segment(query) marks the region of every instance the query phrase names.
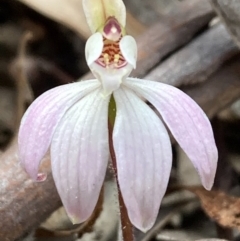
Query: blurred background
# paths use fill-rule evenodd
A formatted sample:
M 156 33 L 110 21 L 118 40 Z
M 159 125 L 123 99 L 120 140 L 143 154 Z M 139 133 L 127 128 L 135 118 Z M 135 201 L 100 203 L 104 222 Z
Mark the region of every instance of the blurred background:
M 203 109 L 211 120 L 219 152 L 219 163 L 213 191 L 208 192 L 201 189 L 197 173 L 188 159 L 173 139 L 174 163 L 167 193 L 163 201 L 156 224 L 148 233 L 144 234 L 137 230 L 134 231 L 136 241 L 165 240 L 183 241 L 206 240 L 240 240 L 240 77 L 240 57 L 239 53 L 240 39 L 240 1 L 231 0 L 124 0 L 127 10 L 127 32 L 136 38 L 139 52 L 137 69 L 133 72 L 132 76 L 163 82 L 180 88 L 193 98 Z M 85 42 L 91 34 L 86 23 L 80 0 L 0 0 L 0 241 L 26 240 L 49 241 L 97 240 L 102 241 L 118 240 L 119 214 L 116 188 L 110 173 L 106 176 L 102 209 L 97 211 L 91 221 L 80 225 L 72 225 L 66 215 L 54 186 L 50 171 L 49 156 L 42 168 L 50 174 L 46 183 L 33 183 L 18 164 L 16 137 L 22 115 L 33 100 L 44 92 L 56 86 L 73 82 L 78 80 L 91 78 L 84 54 Z

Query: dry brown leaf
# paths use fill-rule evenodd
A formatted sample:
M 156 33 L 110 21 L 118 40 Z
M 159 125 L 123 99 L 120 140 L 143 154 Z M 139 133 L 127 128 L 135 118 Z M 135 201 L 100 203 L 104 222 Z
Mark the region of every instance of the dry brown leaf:
M 201 202 L 202 206 L 204 210 L 207 214 L 209 216 L 214 220 L 220 225 L 224 227 L 232 228 L 236 228 L 240 231 L 240 198 L 232 196 L 230 196 L 223 192 L 214 190 L 212 191 L 207 191 L 201 187 L 187 187 L 186 189 L 192 192 L 198 196 Z
M 82 6 L 82 0 L 17 0 L 19 1 L 51 19 L 60 23 L 69 28 L 78 34 L 86 39 L 91 35 L 90 31 L 86 21 Z M 145 27 L 136 20 L 132 15 L 128 13 L 127 16 L 128 20 L 127 31 L 135 37 L 144 31 Z
M 40 0 L 42 1 L 36 0 L 18 0 L 21 2 L 25 4 L 44 15 L 62 24 L 71 29 L 80 35 L 86 38 L 90 35 L 90 31 L 86 22 L 82 6 L 82 1 L 80 0 Z

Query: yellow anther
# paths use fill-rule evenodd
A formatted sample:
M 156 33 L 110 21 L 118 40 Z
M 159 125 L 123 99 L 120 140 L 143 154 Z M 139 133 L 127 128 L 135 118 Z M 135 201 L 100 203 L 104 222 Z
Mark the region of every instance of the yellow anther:
M 106 53 L 104 53 L 104 56 L 103 56 L 105 60 L 108 59 L 109 59 L 109 55 Z
M 119 54 L 115 54 L 114 57 L 114 62 L 117 63 L 118 63 L 119 59 L 120 59 L 120 55 Z
M 108 65 L 109 63 L 109 55 L 106 53 L 103 55 L 105 64 Z

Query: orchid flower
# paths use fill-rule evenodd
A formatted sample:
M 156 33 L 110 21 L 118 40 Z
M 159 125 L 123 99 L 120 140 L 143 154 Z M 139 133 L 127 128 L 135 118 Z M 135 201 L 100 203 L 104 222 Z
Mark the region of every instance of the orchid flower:
M 172 154 L 170 138 L 166 126 L 192 162 L 199 174 L 203 185 L 208 191 L 212 187 L 216 170 L 218 155 L 210 122 L 199 106 L 188 96 L 177 88 L 158 82 L 127 77 L 136 66 L 137 58 L 137 46 L 134 38 L 125 34 L 126 11 L 122 0 L 83 0 L 83 6 L 89 27 L 93 33 L 86 43 L 86 61 L 96 79 L 68 84 L 49 90 L 35 100 L 26 112 L 21 122 L 19 133 L 19 154 L 21 163 L 29 175 L 35 180 L 42 176 L 37 172 L 41 161 L 50 147 L 52 171 L 58 192 L 69 216 L 73 223 L 83 222 L 89 218 L 95 207 L 104 180 L 109 158 L 109 138 L 112 138 L 113 146 L 116 157 L 119 186 L 131 221 L 133 225 L 143 231 L 150 229 L 156 220 L 161 201 L 164 195 L 168 184 L 172 162 Z M 109 102 L 114 102 L 117 109 L 112 122 L 113 128 L 112 136 L 109 137 L 108 120 L 113 113 L 113 109 L 109 108 Z M 161 118 L 147 105 L 144 99 L 150 102 L 160 114 Z

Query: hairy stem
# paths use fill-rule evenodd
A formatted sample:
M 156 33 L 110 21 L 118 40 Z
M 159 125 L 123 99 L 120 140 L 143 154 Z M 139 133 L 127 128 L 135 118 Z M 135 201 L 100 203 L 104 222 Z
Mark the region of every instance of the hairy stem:
M 115 152 L 114 150 L 112 137 L 114 124 L 116 115 L 116 107 L 115 102 L 113 96 L 110 101 L 109 108 L 109 125 L 108 123 L 109 131 L 109 143 L 110 153 L 112 161 L 112 167 L 116 181 L 117 185 L 119 202 L 120 212 L 121 224 L 122 236 L 124 241 L 134 241 L 133 230 L 132 225 L 129 219 L 127 211 L 121 192 L 118 180 L 117 165 Z

